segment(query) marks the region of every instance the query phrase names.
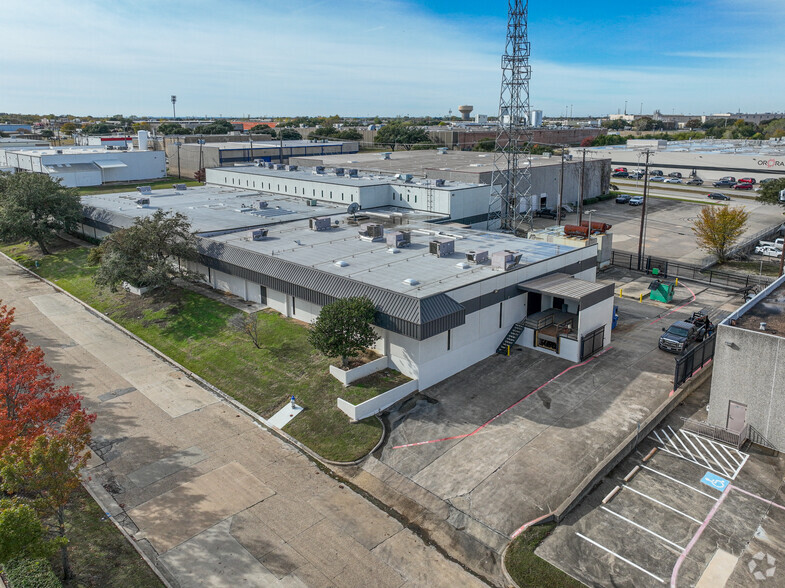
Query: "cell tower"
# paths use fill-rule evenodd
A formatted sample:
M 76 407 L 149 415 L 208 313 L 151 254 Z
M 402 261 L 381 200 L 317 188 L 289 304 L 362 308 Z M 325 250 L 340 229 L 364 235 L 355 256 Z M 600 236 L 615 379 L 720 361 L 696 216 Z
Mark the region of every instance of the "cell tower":
M 506 232 L 516 233 L 524 222 L 531 222 L 532 209 L 529 202 L 531 187 L 530 153 L 532 137 L 529 120 L 530 112 L 529 89 L 531 70 L 529 63 L 530 47 L 528 40 L 528 0 L 508 0 L 508 23 L 505 53 L 502 57 L 502 75 L 499 116 L 488 220 L 488 229 L 499 229 Z M 521 212 L 522 204 L 525 209 Z

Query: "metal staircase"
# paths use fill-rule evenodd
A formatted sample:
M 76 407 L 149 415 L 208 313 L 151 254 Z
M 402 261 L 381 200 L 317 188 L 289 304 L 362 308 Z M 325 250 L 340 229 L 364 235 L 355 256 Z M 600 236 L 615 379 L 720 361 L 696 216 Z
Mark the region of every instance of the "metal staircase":
M 507 355 L 509 346 L 510 348 L 517 340 L 525 328 L 525 320 L 515 323 L 495 352 L 503 355 Z

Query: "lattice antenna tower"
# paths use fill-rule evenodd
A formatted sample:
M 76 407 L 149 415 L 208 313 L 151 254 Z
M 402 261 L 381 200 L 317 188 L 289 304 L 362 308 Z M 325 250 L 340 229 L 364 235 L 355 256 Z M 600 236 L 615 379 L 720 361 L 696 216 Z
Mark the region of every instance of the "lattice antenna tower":
M 488 220 L 488 228 L 516 233 L 524 222 L 531 222 L 532 208 L 529 203 L 531 188 L 531 134 L 529 88 L 531 76 L 531 68 L 529 64 L 530 46 L 528 39 L 528 0 L 508 0 L 508 22 L 505 52 L 501 59 L 502 73 L 499 113 L 499 125 L 496 139 L 494 165 Z M 526 210 L 521 214 L 522 202 Z

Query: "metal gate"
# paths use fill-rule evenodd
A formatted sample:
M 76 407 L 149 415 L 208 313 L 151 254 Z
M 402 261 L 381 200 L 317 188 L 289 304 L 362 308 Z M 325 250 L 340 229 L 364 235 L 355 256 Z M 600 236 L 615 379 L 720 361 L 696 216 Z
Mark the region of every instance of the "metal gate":
M 587 334 L 582 337 L 580 343 L 580 360 L 582 361 L 593 355 L 604 347 L 604 339 L 605 327 L 602 326 Z
M 676 359 L 673 390 L 675 390 L 694 374 L 698 370 L 712 359 L 715 351 L 716 334 L 712 334 L 703 341 L 694 346 Z

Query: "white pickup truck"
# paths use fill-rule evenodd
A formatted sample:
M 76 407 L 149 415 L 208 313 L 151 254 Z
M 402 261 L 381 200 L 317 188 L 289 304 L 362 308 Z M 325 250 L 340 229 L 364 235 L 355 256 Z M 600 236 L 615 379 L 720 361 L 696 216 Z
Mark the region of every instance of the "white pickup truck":
M 759 241 L 758 248 L 768 247 L 772 247 L 781 251 L 785 243 L 785 239 L 779 238 L 774 241 Z

